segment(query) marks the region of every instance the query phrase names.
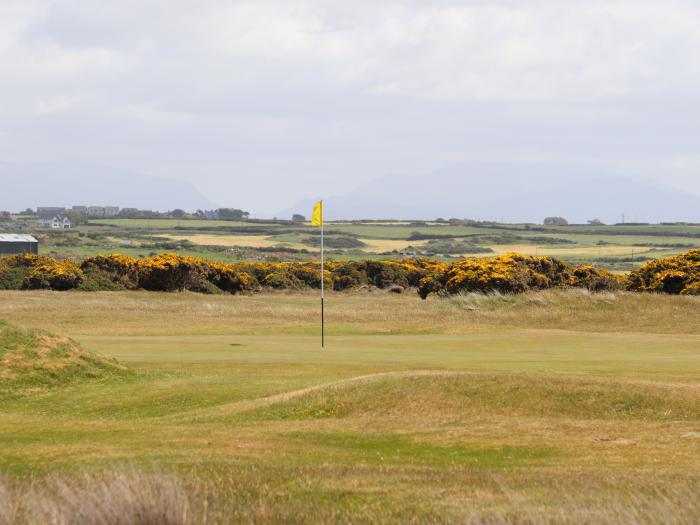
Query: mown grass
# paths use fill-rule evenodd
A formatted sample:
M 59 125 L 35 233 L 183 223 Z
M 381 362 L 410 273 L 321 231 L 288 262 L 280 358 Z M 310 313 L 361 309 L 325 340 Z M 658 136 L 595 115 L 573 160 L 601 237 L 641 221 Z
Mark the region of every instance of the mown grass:
M 697 493 L 700 483 L 700 310 L 697 298 L 555 291 L 519 296 L 462 296 L 424 301 L 410 295 L 398 296 L 381 293 L 329 294 L 327 348 L 319 349 L 316 296 L 310 293 L 212 297 L 193 294 L 0 292 L 0 318 L 19 326 L 47 329 L 73 338 L 88 350 L 118 359 L 130 368 L 130 375 L 66 383 L 47 383 L 31 390 L 15 389 L 0 405 L 0 523 L 230 523 L 384 522 L 389 523 L 692 523 L 700 510 Z M 30 349 L 32 341 L 19 339 L 16 344 Z

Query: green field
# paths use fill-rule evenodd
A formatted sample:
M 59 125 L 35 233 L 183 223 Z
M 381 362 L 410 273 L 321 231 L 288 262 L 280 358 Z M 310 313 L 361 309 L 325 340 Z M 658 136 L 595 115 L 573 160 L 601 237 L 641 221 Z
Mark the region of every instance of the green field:
M 380 222 L 366 221 L 342 222 L 326 223 L 326 237 L 330 242 L 335 241 L 336 247 L 327 246 L 327 256 L 331 259 L 357 260 L 417 256 L 448 260 L 464 257 L 482 257 L 511 252 L 555 257 L 577 264 L 593 264 L 614 271 L 630 271 L 647 260 L 675 255 L 700 246 L 700 225 L 575 225 L 554 227 L 530 224 L 504 224 L 457 222 L 394 221 Z M 219 261 L 266 260 L 306 260 L 318 258 L 318 245 L 311 242 L 320 232 L 306 223 L 292 223 L 288 221 L 238 221 L 178 219 L 116 219 L 90 220 L 71 231 L 36 230 L 32 232 L 41 240 L 41 253 L 80 258 L 101 253 L 122 253 L 137 257 L 170 251 Z
M 66 484 L 96 495 L 109 488 L 111 498 L 147 496 L 148 506 L 169 505 L 173 513 L 186 501 L 189 514 L 175 523 L 279 522 L 640 523 L 692 523 L 700 509 L 700 298 L 568 290 L 509 296 L 468 295 L 422 301 L 413 296 L 370 292 L 331 294 L 327 300 L 327 348 L 319 348 L 317 294 L 268 293 L 252 296 L 214 296 L 136 292 L 0 292 L 0 318 L 19 326 L 44 329 L 72 337 L 89 350 L 118 359 L 133 372 L 127 376 L 32 389 L 0 388 L 0 507 L 15 494 L 42 494 L 73 517 L 76 506 L 89 507 L 92 496 L 65 490 Z

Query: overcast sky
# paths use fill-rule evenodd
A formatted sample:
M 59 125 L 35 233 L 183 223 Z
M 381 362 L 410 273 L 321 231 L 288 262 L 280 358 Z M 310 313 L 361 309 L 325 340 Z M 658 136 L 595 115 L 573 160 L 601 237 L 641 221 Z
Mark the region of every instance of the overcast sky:
M 9 162 L 68 161 L 94 162 L 192 181 L 213 201 L 266 213 L 281 209 L 301 198 L 344 193 L 369 180 L 391 173 L 424 173 L 466 160 L 555 163 L 623 170 L 635 177 L 650 177 L 700 195 L 700 2 L 688 0 L 591 0 L 355 1 L 81 0 L 0 0 L 0 160 Z

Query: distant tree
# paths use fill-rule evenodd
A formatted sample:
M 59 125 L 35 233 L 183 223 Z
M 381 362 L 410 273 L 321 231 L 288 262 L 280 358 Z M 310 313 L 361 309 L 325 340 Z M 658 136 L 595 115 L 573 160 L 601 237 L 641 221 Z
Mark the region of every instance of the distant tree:
M 247 219 L 250 213 L 239 209 L 225 208 L 219 208 L 218 210 L 219 218 L 225 220 L 240 220 Z
M 597 219 L 594 219 L 588 220 L 588 224 L 593 225 L 599 226 L 604 224 L 601 220 L 596 218 Z
M 71 210 L 66 210 L 64 213 L 69 219 L 71 222 L 71 226 L 74 227 L 78 226 L 82 224 L 86 224 L 88 221 L 86 216 L 82 213 Z
M 23 215 L 28 215 L 32 216 L 37 214 L 36 213 L 33 209 L 29 208 L 20 213 Z
M 170 214 L 173 218 L 180 219 L 184 218 L 187 214 L 184 210 L 180 209 L 176 209 L 172 211 L 171 210 Z
M 556 217 L 548 217 L 544 219 L 544 225 L 551 226 L 565 226 L 569 224 L 567 220 L 562 217 L 558 217 L 554 216 Z
M 298 214 L 293 214 L 292 217 L 292 221 L 295 222 L 302 222 L 306 221 L 306 219 L 304 215 Z

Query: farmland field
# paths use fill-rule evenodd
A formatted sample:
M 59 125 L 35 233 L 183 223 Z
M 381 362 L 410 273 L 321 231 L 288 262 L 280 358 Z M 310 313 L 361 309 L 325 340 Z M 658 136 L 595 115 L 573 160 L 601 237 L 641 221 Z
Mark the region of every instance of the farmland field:
M 575 225 L 554 227 L 530 224 L 473 223 L 468 221 L 437 222 L 423 221 L 357 221 L 353 222 L 328 222 L 326 226 L 327 252 L 329 259 L 381 259 L 418 256 L 447 260 L 465 257 L 484 257 L 516 251 L 530 255 L 547 255 L 569 261 L 574 264 L 592 264 L 614 271 L 630 271 L 647 260 L 675 255 L 700 246 L 700 226 L 679 224 L 659 225 Z M 40 240 L 41 253 L 78 258 L 103 253 L 117 252 L 138 257 L 169 251 L 220 261 L 265 260 L 279 261 L 316 259 L 318 255 L 318 230 L 307 223 L 294 223 L 287 221 L 238 221 L 178 219 L 105 219 L 90 221 L 69 232 L 40 230 L 32 231 Z M 21 231 L 31 226 L 29 221 Z
M 423 301 L 414 296 L 362 291 L 330 294 L 327 300 L 327 347 L 319 348 L 317 294 L 269 292 L 250 296 L 215 296 L 137 292 L 0 292 L 0 318 L 19 326 L 44 329 L 73 338 L 89 350 L 118 359 L 133 372 L 127 376 L 28 390 L 0 389 L 0 501 L 34 481 L 52 483 L 94 476 L 124 475 L 136 492 L 175 476 L 191 506 L 186 522 L 285 522 L 636 523 L 692 523 L 700 509 L 700 297 L 554 290 L 513 296 L 471 294 Z

